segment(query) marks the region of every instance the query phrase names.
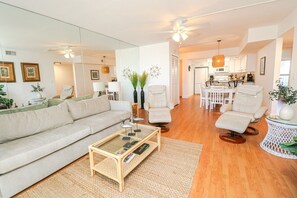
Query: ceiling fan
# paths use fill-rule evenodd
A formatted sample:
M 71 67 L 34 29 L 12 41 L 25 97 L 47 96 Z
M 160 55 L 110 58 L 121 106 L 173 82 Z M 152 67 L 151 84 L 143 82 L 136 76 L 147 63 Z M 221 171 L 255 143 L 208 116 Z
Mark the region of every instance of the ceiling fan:
M 47 51 L 55 52 L 59 52 L 64 55 L 64 57 L 68 59 L 70 58 L 74 58 L 74 55 L 75 57 L 73 50 L 71 49 L 77 46 L 72 46 L 66 45 L 68 46 L 62 46 L 61 49 L 50 49 Z

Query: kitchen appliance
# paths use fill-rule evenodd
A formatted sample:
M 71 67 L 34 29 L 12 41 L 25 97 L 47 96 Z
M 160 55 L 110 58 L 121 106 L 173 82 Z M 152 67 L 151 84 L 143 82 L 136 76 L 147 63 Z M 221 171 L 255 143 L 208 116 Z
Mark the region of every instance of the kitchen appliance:
M 254 82 L 254 75 L 250 73 L 248 74 L 247 75 L 247 82 Z

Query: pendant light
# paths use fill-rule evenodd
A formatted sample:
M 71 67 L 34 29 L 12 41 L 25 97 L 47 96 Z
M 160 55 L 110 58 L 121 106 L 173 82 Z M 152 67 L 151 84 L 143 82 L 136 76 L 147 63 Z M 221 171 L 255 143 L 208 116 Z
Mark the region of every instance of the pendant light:
M 212 66 L 215 67 L 223 67 L 225 64 L 225 57 L 224 55 L 220 55 L 219 50 L 221 40 L 217 40 L 218 44 L 218 55 L 213 56 L 212 59 Z
M 108 74 L 109 72 L 109 67 L 105 64 L 105 60 L 106 56 L 103 56 L 103 59 L 101 61 L 103 64 L 103 66 L 101 66 L 101 73 L 104 74 Z

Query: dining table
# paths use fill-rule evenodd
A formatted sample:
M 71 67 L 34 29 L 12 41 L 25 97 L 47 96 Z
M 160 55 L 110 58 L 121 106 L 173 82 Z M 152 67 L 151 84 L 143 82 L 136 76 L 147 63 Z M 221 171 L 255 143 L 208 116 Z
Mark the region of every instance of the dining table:
M 221 91 L 229 96 L 227 98 L 228 102 L 232 102 L 233 100 L 233 96 L 236 91 L 236 88 L 223 87 L 225 88 L 221 89 L 224 91 Z M 210 86 L 210 88 L 205 88 L 202 90 L 205 94 L 204 93 L 205 97 L 205 104 L 207 110 L 209 107 L 209 96 L 212 90 L 213 90 Z

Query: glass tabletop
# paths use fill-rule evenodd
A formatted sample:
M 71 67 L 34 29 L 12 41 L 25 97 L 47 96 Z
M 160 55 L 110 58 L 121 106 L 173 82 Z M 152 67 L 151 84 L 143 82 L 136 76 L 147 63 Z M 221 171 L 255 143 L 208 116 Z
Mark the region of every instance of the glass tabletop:
M 117 135 L 107 141 L 100 143 L 100 142 L 93 144 L 94 147 L 107 152 L 118 155 L 123 154 L 126 150 L 124 149 L 124 145 L 128 143 L 132 143 L 131 147 L 129 149 L 133 147 L 136 144 L 135 141 L 140 141 L 144 139 L 150 135 L 154 132 L 158 130 L 158 128 L 153 126 L 144 125 L 138 124 L 137 126 L 135 125 L 131 128 L 125 128 L 120 130 Z M 123 137 L 127 137 L 127 136 L 131 138 L 128 140 L 123 140 Z M 142 130 L 139 132 L 134 132 L 135 128 L 136 130 L 137 128 Z M 136 135 L 131 136 L 127 134 L 131 133 L 131 132 L 135 134 Z
M 281 119 L 277 116 L 267 116 L 266 118 L 271 121 L 279 123 L 284 124 L 295 126 L 297 126 L 297 121 L 296 119 L 288 120 L 283 120 Z

